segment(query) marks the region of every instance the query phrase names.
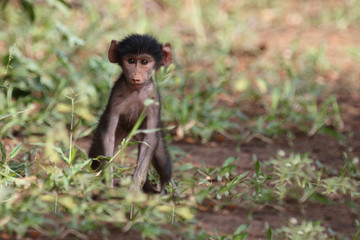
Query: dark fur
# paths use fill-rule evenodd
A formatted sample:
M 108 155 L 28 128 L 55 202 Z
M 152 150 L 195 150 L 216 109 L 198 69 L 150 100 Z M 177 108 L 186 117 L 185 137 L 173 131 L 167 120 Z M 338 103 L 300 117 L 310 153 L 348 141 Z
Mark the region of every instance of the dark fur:
M 156 65 L 158 68 L 162 57 L 162 44 L 161 44 L 153 37 L 149 35 L 132 34 L 128 36 L 118 43 L 117 54 L 119 58 L 118 60 L 119 62 L 121 58 L 127 54 L 132 54 L 137 55 L 141 54 L 146 53 L 150 55 L 154 58 L 156 62 Z
M 150 85 L 145 85 L 142 90 L 134 90 L 131 85 L 127 80 L 124 73 L 122 73 L 112 88 L 108 103 L 104 112 L 100 118 L 98 126 L 94 134 L 93 139 L 88 156 L 93 159 L 101 155 L 105 155 L 107 147 L 104 143 L 104 133 L 106 137 L 115 134 L 115 143 L 119 144 L 123 138 L 127 136 L 136 122 L 140 113 L 144 107 L 143 103 L 139 99 L 130 94 L 136 91 L 141 91 L 153 85 L 153 81 L 151 77 L 147 80 Z M 138 157 L 138 164 L 134 176 L 134 181 L 140 176 L 142 183 L 142 188 L 144 192 L 153 193 L 157 192 L 148 181 L 147 176 L 147 164 L 151 162 L 160 176 L 161 188 L 161 192 L 164 193 L 166 187 L 170 181 L 175 188 L 172 178 L 172 168 L 171 161 L 164 138 L 162 131 L 154 132 L 155 140 L 148 142 L 150 147 L 144 144 L 139 144 Z M 122 68 L 122 58 L 127 55 L 134 55 L 147 54 L 153 57 L 155 61 L 155 71 L 161 64 L 163 53 L 163 45 L 159 43 L 156 39 L 148 35 L 133 34 L 118 42 L 116 48 L 116 59 Z M 147 115 L 140 127 L 141 129 L 154 128 L 161 128 L 162 126 L 160 117 L 161 105 L 159 90 L 154 86 L 154 98 L 158 101 L 158 105 L 149 106 L 147 109 Z M 94 160 L 91 165 L 92 169 L 96 170 L 100 169 L 103 162 Z M 144 141 L 146 134 L 139 134 L 133 137 L 138 141 Z M 119 120 L 116 125 L 110 123 L 114 116 L 117 116 Z M 128 107 L 119 112 L 118 115 L 114 115 L 118 106 L 121 110 L 120 106 Z M 149 120 L 156 120 L 156 126 L 147 126 Z M 109 131 L 111 125 L 116 126 L 116 132 Z M 142 92 L 140 96 L 147 97 L 151 97 Z M 124 105 L 121 105 L 125 100 L 128 102 Z

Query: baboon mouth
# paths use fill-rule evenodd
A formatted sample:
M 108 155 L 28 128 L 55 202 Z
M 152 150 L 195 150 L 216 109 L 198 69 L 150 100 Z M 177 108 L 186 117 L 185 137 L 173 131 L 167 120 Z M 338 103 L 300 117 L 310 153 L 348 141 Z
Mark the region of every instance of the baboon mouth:
M 131 86 L 135 88 L 141 88 L 146 84 L 144 83 L 132 83 Z

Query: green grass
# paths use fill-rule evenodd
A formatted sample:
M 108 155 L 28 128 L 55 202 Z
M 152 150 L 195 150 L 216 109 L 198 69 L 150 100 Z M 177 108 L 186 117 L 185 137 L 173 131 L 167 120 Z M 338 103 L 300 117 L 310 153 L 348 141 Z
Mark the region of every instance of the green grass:
M 174 170 L 181 197 L 147 195 L 129 192 L 133 169 L 126 151 L 130 138 L 121 145 L 118 154 L 122 155 L 122 162 L 110 160 L 108 166 L 113 165 L 121 187 L 111 188 L 101 180 L 110 178 L 106 169 L 98 175 L 92 171 L 84 149 L 75 144 L 77 140 L 90 136 L 96 126 L 96 120 L 105 107 L 111 87 L 119 72 L 119 67 L 108 62 L 106 54 L 109 40 L 118 39 L 132 32 L 149 33 L 172 43 L 175 57 L 174 64 L 158 73 L 156 77 L 162 93 L 164 125 L 170 127 L 168 139 L 189 139 L 201 143 L 214 142 L 218 133 L 230 141 L 246 141 L 257 135 L 263 140 L 281 137 L 293 143 L 298 132 L 308 137 L 321 136 L 334 137 L 344 144 L 352 139 L 343 133 L 344 125 L 336 95 L 329 86 L 318 81 L 334 68 L 325 49 L 326 44 L 304 48 L 300 47 L 300 39 L 293 40 L 286 55 L 280 49 L 270 56 L 264 56 L 259 47 L 263 41 L 258 32 L 280 26 L 286 29 L 300 19 L 300 27 L 307 29 L 346 29 L 356 26 L 360 16 L 360 5 L 356 0 L 340 4 L 336 1 L 320 2 L 311 7 L 309 2 L 283 1 L 162 1 L 130 2 L 108 1 L 48 1 L 3 1 L 0 12 L 0 144 L 1 150 L 0 173 L 0 232 L 20 239 L 34 231 L 50 238 L 62 236 L 67 229 L 71 237 L 98 233 L 105 239 L 110 237 L 109 226 L 122 231 L 140 232 L 143 238 L 154 239 L 177 236 L 186 239 L 249 239 L 252 226 L 239 225 L 233 233 L 219 233 L 216 228 L 211 232 L 201 229 L 197 215 L 202 207 L 221 215 L 221 210 L 239 205 L 249 210 L 249 219 L 254 208 L 268 206 L 283 209 L 289 200 L 302 204 L 312 203 L 331 204 L 340 198 L 356 217 L 354 225 L 360 233 L 359 215 L 357 211 L 359 170 L 358 157 L 352 155 L 351 149 L 345 145 L 342 168 L 321 165 L 321 160 L 307 153 L 286 153 L 282 151 L 262 162 L 254 155 L 252 170 L 242 172 L 237 168 L 243 164 L 237 157 L 223 158 L 220 166 L 211 166 L 203 159 L 201 164 L 176 164 Z M 264 234 L 270 239 L 349 239 L 316 221 L 304 221 L 290 218 L 288 223 L 273 229 L 265 225 Z M 259 106 L 254 115 L 243 113 L 244 106 Z M 186 153 L 170 148 L 178 163 Z M 248 57 L 252 62 L 246 70 L 239 70 Z M 360 55 L 354 46 L 348 54 L 354 57 Z M 151 170 L 150 179 L 156 179 L 156 175 Z M 349 78 L 357 79 L 349 73 Z

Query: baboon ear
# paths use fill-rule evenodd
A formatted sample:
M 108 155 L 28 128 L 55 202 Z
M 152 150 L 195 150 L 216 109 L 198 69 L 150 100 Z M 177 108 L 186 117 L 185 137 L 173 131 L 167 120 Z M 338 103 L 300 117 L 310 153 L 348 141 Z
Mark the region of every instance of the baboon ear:
M 163 56 L 162 55 L 161 65 L 165 66 L 169 66 L 172 62 L 172 52 L 171 45 L 170 43 L 167 43 L 163 44 L 162 54 Z
M 113 40 L 112 39 L 111 44 L 108 51 L 108 58 L 111 63 L 118 63 L 117 53 L 116 49 L 117 51 L 117 46 L 119 42 L 115 40 Z

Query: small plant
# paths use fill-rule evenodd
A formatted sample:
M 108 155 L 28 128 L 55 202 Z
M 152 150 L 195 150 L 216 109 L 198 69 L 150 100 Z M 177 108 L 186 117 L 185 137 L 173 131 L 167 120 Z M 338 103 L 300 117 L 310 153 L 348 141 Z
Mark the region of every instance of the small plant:
M 296 218 L 291 218 L 288 225 L 276 230 L 275 229 L 276 235 L 279 239 L 294 240 L 320 240 L 329 239 L 329 237 L 325 230 L 325 227 L 321 226 L 321 222 L 317 221 L 313 222 L 303 221 L 299 224 Z
M 234 171 L 237 165 L 234 165 L 236 158 L 232 157 L 226 159 L 221 168 L 207 168 L 203 161 L 203 168 L 197 168 L 197 170 L 203 177 L 199 179 L 200 183 L 205 185 L 209 187 L 200 192 L 196 197 L 199 202 L 202 202 L 202 200 L 210 195 L 214 195 L 218 200 L 232 196 L 235 197 L 239 197 L 237 189 L 243 184 L 246 179 L 248 172 L 243 173 L 239 175 Z M 215 184 L 217 183 L 221 183 L 221 185 Z
M 342 130 L 344 126 L 341 116 L 341 111 L 335 96 L 323 96 L 323 87 L 314 80 L 314 77 L 328 67 L 323 46 L 316 50 L 311 50 L 299 56 L 296 55 L 297 49 L 297 43 L 295 39 L 293 46 L 290 50 L 295 57 L 288 59 L 283 57 L 279 57 L 282 63 L 280 68 L 269 69 L 273 74 L 266 73 L 263 77 L 259 77 L 254 80 L 257 87 L 255 94 L 267 113 L 256 118 L 252 130 L 257 133 L 267 136 L 277 136 L 284 133 L 290 133 L 293 128 L 312 136 L 319 132 L 324 132 L 337 137 L 341 137 L 334 129 Z M 276 75 L 278 71 L 284 71 L 283 76 L 274 78 L 274 74 Z M 255 89 L 249 89 L 250 92 Z
M 2 157 L 1 155 L 0 172 L 0 183 L 6 186 L 8 185 L 15 180 L 18 175 L 19 177 L 19 166 L 22 170 L 23 166 L 23 163 L 18 164 L 14 162 L 9 162 L 9 160 L 15 158 L 20 151 L 21 149 L 22 144 L 20 143 L 13 148 L 9 153 L 10 154 L 6 154 L 5 148 L 2 142 L 0 140 L 0 146 Z
M 246 225 L 240 225 L 235 231 L 232 235 L 222 235 L 220 236 L 217 232 L 216 228 L 215 227 L 215 232 L 214 236 L 211 236 L 210 239 L 213 240 L 231 240 L 229 239 L 236 240 L 242 240 L 247 238 L 248 234 L 246 231 L 246 230 L 248 226 Z
M 320 181 L 319 186 L 322 192 L 322 194 L 329 195 L 346 194 L 350 194 L 355 197 L 359 195 L 359 191 L 357 189 L 357 184 L 355 180 L 349 177 L 345 176 L 345 172 L 348 164 L 345 164 L 342 169 L 340 176 L 335 176 L 323 179 Z
M 308 188 L 314 188 L 313 183 L 313 179 L 316 179 L 316 170 L 313 164 L 313 160 L 306 155 L 296 154 L 291 153 L 289 157 L 285 157 L 283 152 L 281 150 L 278 154 L 277 159 L 270 160 L 270 163 L 274 169 L 274 175 L 273 179 L 271 183 L 274 184 L 275 189 L 276 189 L 275 193 L 279 196 L 280 199 L 284 199 L 292 189 L 297 188 L 303 189 Z
M 254 157 L 255 163 L 255 171 L 254 178 L 252 182 L 254 190 L 253 197 L 255 201 L 264 201 L 268 200 L 270 194 L 267 193 L 267 187 L 266 183 L 271 177 L 265 174 L 260 167 L 260 163 L 257 159 L 255 155 Z

